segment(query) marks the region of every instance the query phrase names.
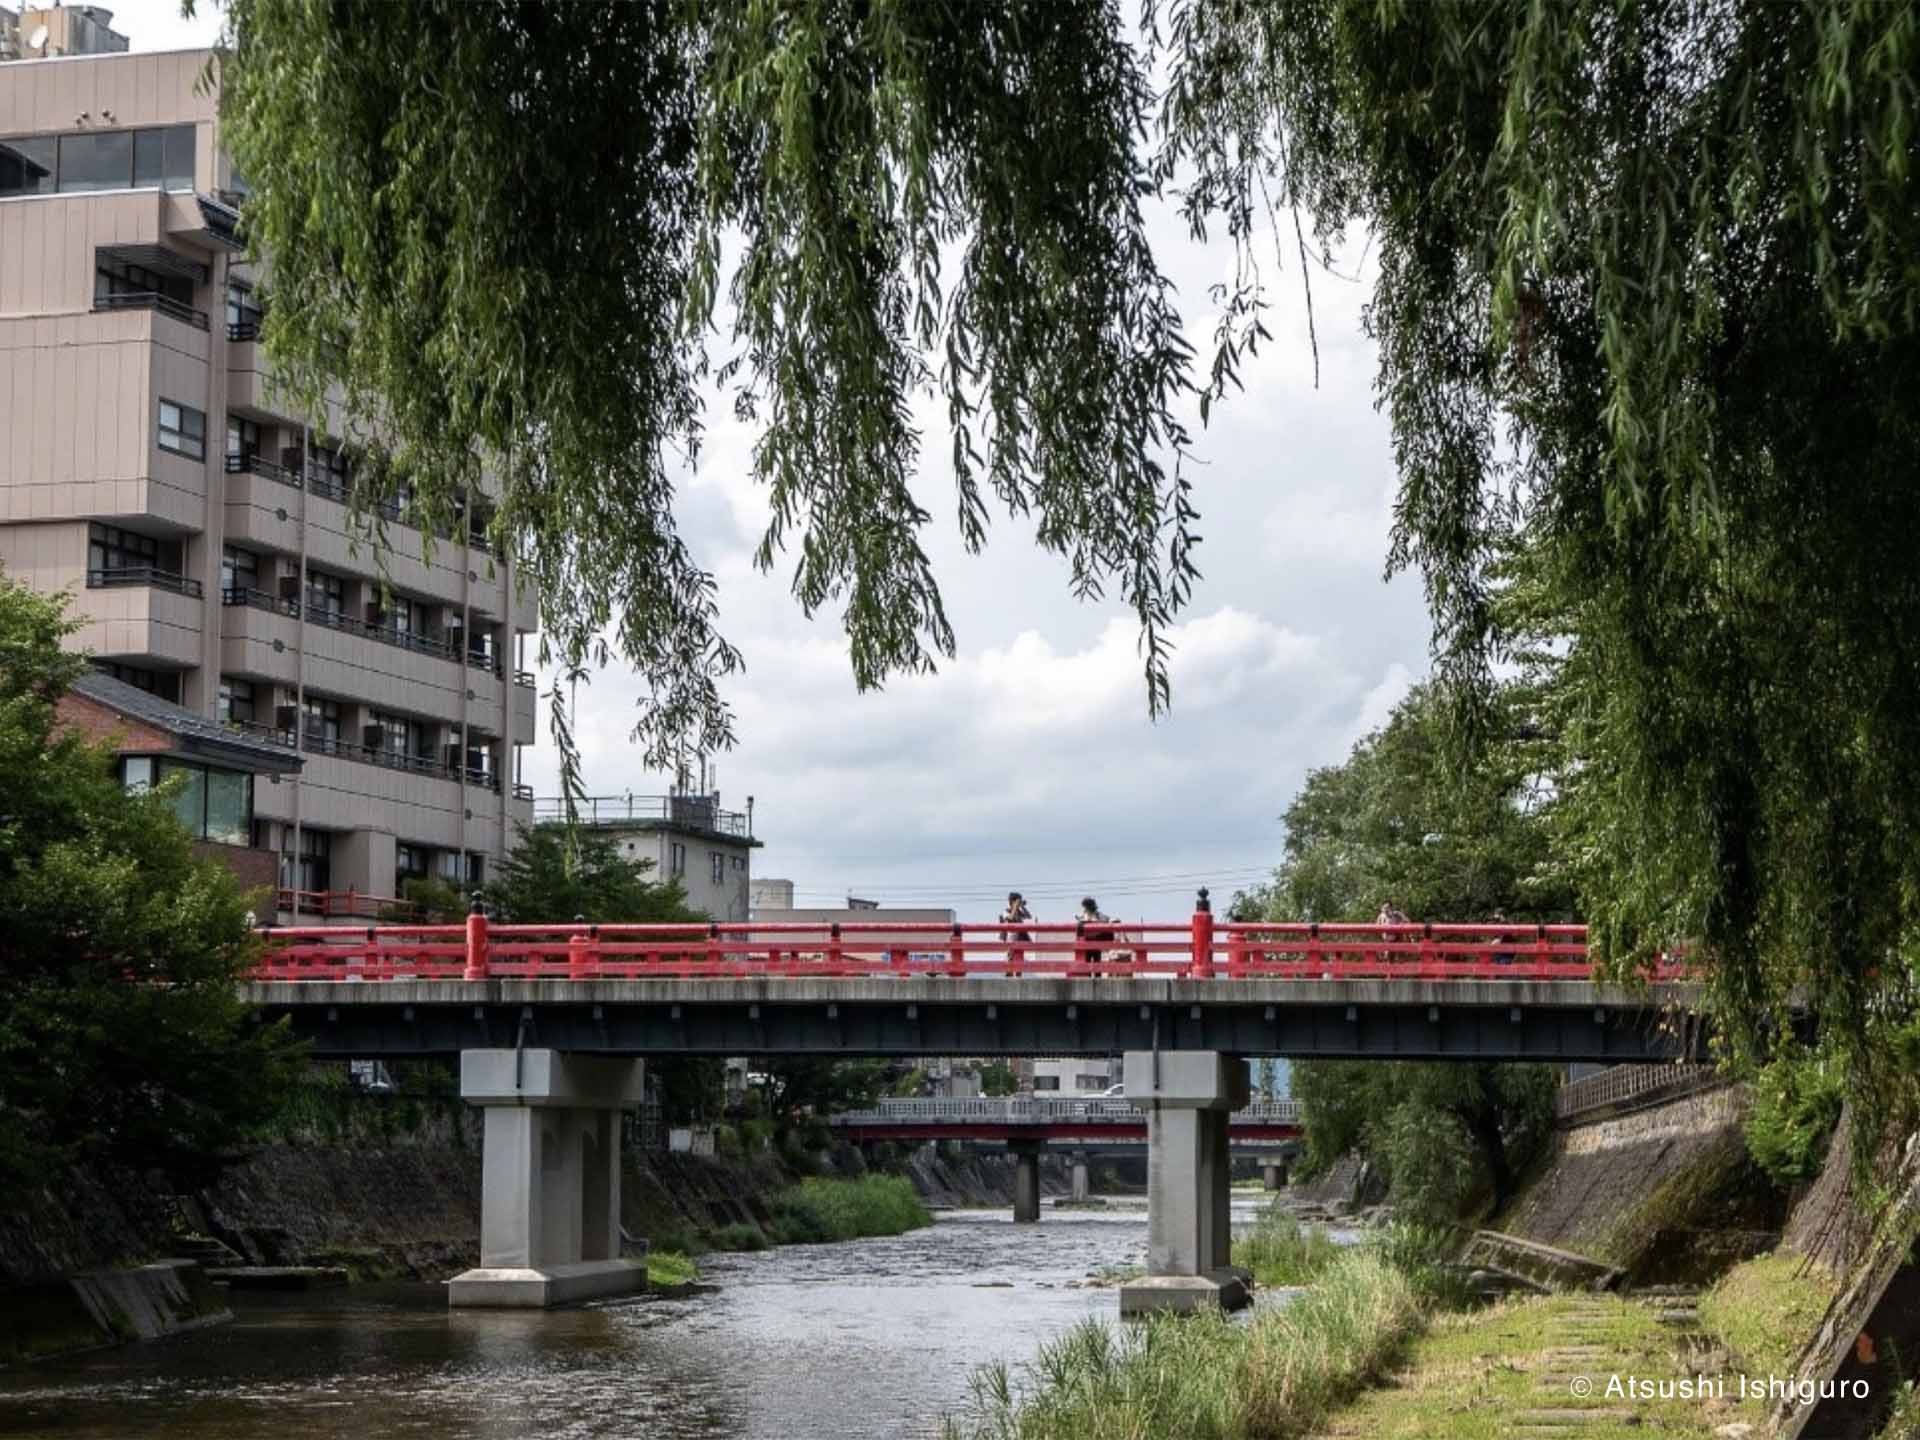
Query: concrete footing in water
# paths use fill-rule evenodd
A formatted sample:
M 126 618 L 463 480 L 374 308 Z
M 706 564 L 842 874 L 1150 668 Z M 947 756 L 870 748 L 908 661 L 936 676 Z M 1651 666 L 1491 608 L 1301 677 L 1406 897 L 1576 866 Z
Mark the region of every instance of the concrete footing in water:
M 1149 1227 L 1147 1276 L 1120 1287 L 1119 1304 L 1122 1317 L 1168 1310 L 1235 1309 L 1250 1301 L 1250 1274 L 1231 1265 L 1231 1169 L 1228 1128 L 1231 1112 L 1247 1104 L 1250 1090 L 1245 1066 L 1236 1057 L 1205 1051 L 1127 1052 L 1125 1059 L 1125 1095 L 1147 1113 L 1149 1141 Z
M 455 1277 L 448 1285 L 449 1304 L 455 1307 L 538 1308 L 645 1289 L 646 1265 L 620 1258 L 620 1110 L 638 1103 L 643 1079 L 640 1062 L 546 1050 L 485 1049 L 462 1052 L 461 1097 L 485 1110 L 480 1265 Z

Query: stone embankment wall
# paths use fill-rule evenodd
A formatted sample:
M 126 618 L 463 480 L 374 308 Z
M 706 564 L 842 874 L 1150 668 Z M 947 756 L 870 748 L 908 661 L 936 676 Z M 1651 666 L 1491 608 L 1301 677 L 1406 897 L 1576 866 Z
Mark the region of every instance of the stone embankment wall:
M 1636 1282 L 1700 1280 L 1744 1257 L 1772 1248 L 1784 1219 L 1785 1199 L 1749 1159 L 1742 1134 L 1746 1097 L 1742 1088 L 1730 1085 L 1558 1131 L 1547 1154 L 1504 1213 L 1490 1222 L 1490 1228 L 1586 1256 L 1626 1270 Z
M 1012 1205 L 1015 1161 L 1010 1155 L 988 1152 L 961 1152 L 942 1155 L 939 1146 L 930 1143 L 911 1150 L 899 1167 L 912 1182 L 920 1195 L 930 1206 L 958 1208 Z M 1040 1182 L 1043 1194 L 1061 1196 L 1071 1193 L 1071 1161 L 1064 1155 L 1049 1153 L 1039 1156 Z M 1094 1164 L 1096 1190 L 1100 1187 L 1101 1163 Z

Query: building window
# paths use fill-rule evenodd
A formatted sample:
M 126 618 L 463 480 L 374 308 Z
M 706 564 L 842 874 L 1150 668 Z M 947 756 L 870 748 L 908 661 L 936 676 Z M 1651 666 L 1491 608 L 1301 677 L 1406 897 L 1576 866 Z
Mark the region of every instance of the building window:
M 340 500 L 347 498 L 350 480 L 348 460 L 340 449 L 316 446 L 312 450 L 308 475 L 310 489 L 317 494 Z
M 331 832 L 302 828 L 300 832 L 299 852 L 296 856 L 290 849 L 295 827 L 285 824 L 282 828 L 283 846 L 281 875 L 282 885 L 301 891 L 325 892 L 330 888 L 330 874 Z
M 735 856 L 731 858 L 731 865 L 734 870 L 740 872 L 745 872 L 748 868 L 746 856 Z
M 1076 1089 L 1080 1091 L 1104 1091 L 1108 1085 L 1108 1078 L 1103 1074 L 1083 1073 L 1076 1075 Z
M 681 843 L 675 842 L 670 845 L 670 875 L 677 877 L 684 875 L 686 866 L 686 846 Z
M 222 676 L 218 693 L 218 716 L 221 724 L 242 725 L 253 725 L 256 717 L 254 684 L 250 681 Z
M 222 557 L 222 592 L 229 596 L 241 596 L 259 590 L 258 557 L 252 552 L 232 546 L 224 546 Z
M 1058 1091 L 1060 1087 L 1060 1078 L 1056 1075 L 1036 1075 L 1033 1079 L 1033 1088 L 1035 1092 L 1048 1091 Z
M 189 124 L 136 130 L 104 131 L 54 137 L 27 137 L 0 139 L 0 197 L 23 195 L 157 187 L 172 190 L 194 189 L 196 127 Z
M 243 417 L 229 416 L 227 424 L 227 437 L 226 454 L 229 459 L 240 463 L 232 468 L 244 469 L 260 452 L 261 433 L 258 423 Z
M 457 888 L 460 884 L 462 869 L 462 858 L 460 852 L 446 849 L 437 855 L 435 868 L 438 878 L 447 884 Z
M 205 459 L 205 431 L 206 417 L 202 411 L 163 398 L 159 403 L 158 443 L 160 448 L 197 460 Z
M 134 136 L 131 131 L 63 135 L 59 138 L 58 157 L 59 162 L 58 189 L 63 193 L 132 188 L 135 154 Z
M 57 142 L 54 136 L 0 139 L 0 197 L 53 193 L 56 188 Z
M 710 874 L 711 884 L 720 885 L 725 883 L 725 863 L 726 857 L 720 852 L 710 852 Z
M 485 856 L 478 852 L 467 852 L 466 857 L 466 885 L 471 890 L 479 890 L 485 885 Z
M 98 254 L 96 259 L 95 304 L 101 305 L 118 296 L 141 296 L 158 295 L 190 309 L 194 298 L 192 282 L 185 277 L 163 274 L 147 267 L 106 254 Z
M 338 743 L 341 712 L 337 701 L 313 697 L 305 697 L 303 702 L 304 714 L 304 735 L 309 742 L 318 742 L 322 748 L 330 748 Z
M 172 782 L 175 788 L 170 798 L 173 811 L 194 838 L 235 845 L 249 844 L 253 827 L 252 775 L 144 755 L 123 760 L 123 783 L 129 792 L 141 792 Z
M 309 568 L 307 572 L 306 587 L 306 604 L 310 613 L 323 620 L 340 617 L 345 611 L 345 583 L 342 577 Z
M 374 711 L 370 721 L 378 733 L 370 739 L 370 747 L 397 758 L 405 759 L 417 755 L 421 728 L 415 720 Z
M 263 317 L 263 310 L 253 302 L 251 286 L 230 279 L 227 287 L 225 306 L 229 337 L 235 341 L 256 339 Z
M 405 844 L 396 845 L 396 870 L 395 889 L 397 894 L 408 879 L 425 879 L 429 872 L 428 851 L 423 847 Z

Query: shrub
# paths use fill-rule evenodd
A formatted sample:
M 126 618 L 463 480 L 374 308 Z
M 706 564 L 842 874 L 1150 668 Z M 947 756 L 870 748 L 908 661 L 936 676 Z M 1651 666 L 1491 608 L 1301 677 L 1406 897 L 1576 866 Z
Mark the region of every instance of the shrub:
M 671 1287 L 692 1283 L 698 1279 L 698 1270 L 694 1261 L 685 1253 L 676 1251 L 650 1250 L 647 1257 L 647 1280 L 650 1287 L 658 1288 Z
M 1263 1286 L 1301 1286 L 1312 1282 L 1341 1252 L 1342 1248 L 1321 1229 L 1302 1225 L 1276 1203 L 1264 1210 L 1250 1233 L 1233 1244 L 1233 1263 L 1251 1270 L 1257 1283 Z
M 870 1174 L 851 1180 L 807 1179 L 776 1197 L 770 1229 L 775 1242 L 786 1244 L 824 1243 L 878 1235 L 894 1235 L 932 1223 L 932 1218 L 908 1180 L 901 1176 Z
M 1827 1141 L 1838 1121 L 1844 1095 L 1839 1070 L 1811 1051 L 1797 1050 L 1774 1060 L 1758 1072 L 1751 1085 L 1752 1100 L 1745 1126 L 1746 1145 L 1754 1161 L 1777 1183 L 1786 1187 L 1815 1177 L 1823 1164 Z

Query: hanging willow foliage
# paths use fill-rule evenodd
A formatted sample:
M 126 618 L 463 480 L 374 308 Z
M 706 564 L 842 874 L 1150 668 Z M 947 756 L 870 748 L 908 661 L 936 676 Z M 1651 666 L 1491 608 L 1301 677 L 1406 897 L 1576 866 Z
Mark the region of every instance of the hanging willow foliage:
M 1920 209 L 1914 189 L 1917 8 L 1890 0 L 1476 0 L 1150 0 L 1138 22 L 1107 0 L 668 0 L 598 5 L 232 0 L 223 87 L 228 142 L 253 185 L 248 234 L 271 262 L 270 356 L 310 406 L 337 385 L 432 511 L 487 460 L 500 468 L 494 529 L 541 588 L 544 640 L 569 672 L 596 658 L 602 631 L 653 691 L 640 723 L 654 753 L 730 738 L 719 682 L 739 661 L 716 627 L 713 582 L 674 531 L 673 467 L 699 447 L 704 389 L 718 380 L 759 424 L 753 467 L 774 505 L 761 563 L 793 563 L 796 599 L 811 613 L 839 606 L 863 687 L 952 654 L 954 639 L 920 537 L 928 517 L 915 478 L 946 472 L 968 544 L 981 545 L 994 510 L 1030 514 L 1082 593 L 1117 589 L 1140 615 L 1149 706 L 1166 704 L 1166 634 L 1195 577 L 1183 414 L 1227 398 L 1262 328 L 1274 241 L 1305 260 L 1364 232 L 1378 264 L 1369 316 L 1401 480 L 1389 562 L 1425 576 L 1443 678 L 1466 695 L 1511 648 L 1552 636 L 1569 658 L 1558 705 L 1569 758 L 1568 842 L 1605 949 L 1620 965 L 1682 937 L 1712 966 L 1739 1044 L 1757 1043 L 1795 985 L 1842 1031 L 1864 1038 L 1905 961 L 1920 893 L 1920 486 L 1916 486 Z M 1206 356 L 1192 354 L 1141 218 L 1152 196 L 1173 196 L 1197 232 L 1223 227 L 1240 253 Z M 1497 566 L 1520 547 L 1529 590 L 1517 608 Z M 943 434 L 927 435 L 912 408 L 924 396 L 945 407 Z

